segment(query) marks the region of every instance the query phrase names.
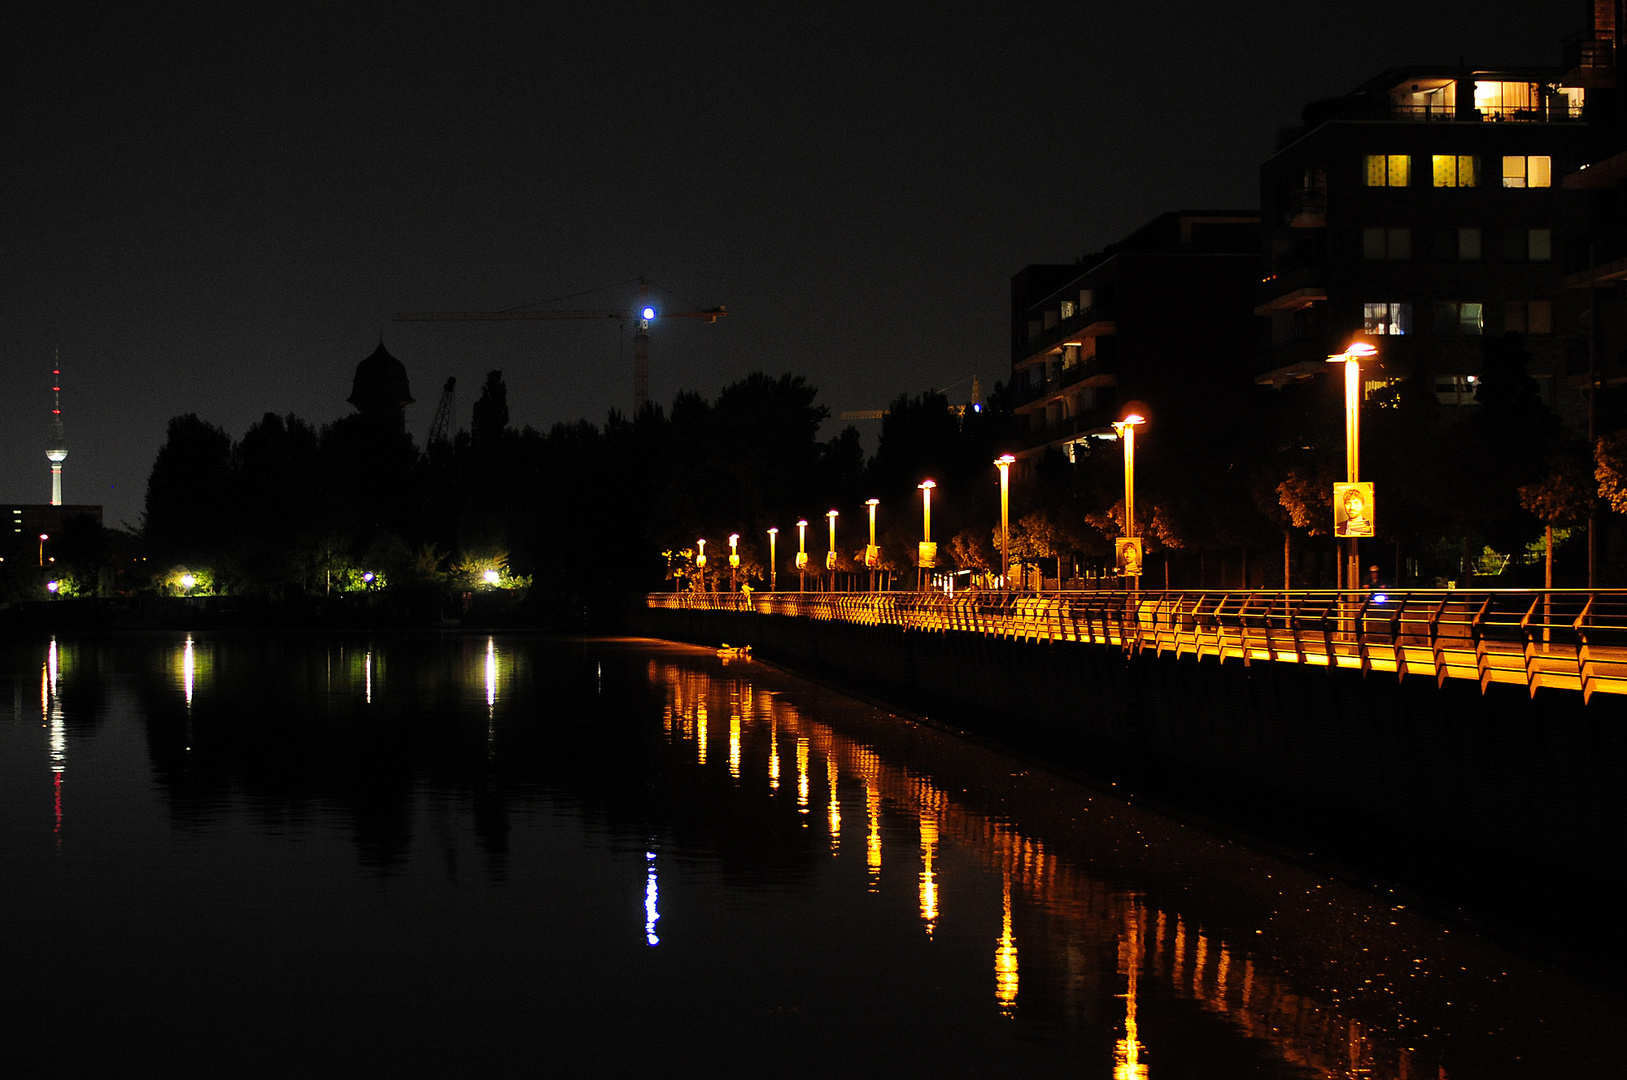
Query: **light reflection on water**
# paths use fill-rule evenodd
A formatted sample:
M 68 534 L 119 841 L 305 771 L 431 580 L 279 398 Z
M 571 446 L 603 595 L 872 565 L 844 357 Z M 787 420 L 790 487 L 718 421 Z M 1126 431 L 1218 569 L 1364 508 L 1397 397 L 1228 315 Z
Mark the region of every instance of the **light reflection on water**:
M 674 647 L 562 645 L 497 637 L 266 646 L 187 637 L 171 646 L 168 684 L 143 684 L 138 659 L 108 654 L 95 677 L 129 679 L 141 705 L 120 730 L 106 704 L 75 713 L 75 648 L 48 641 L 13 670 L 38 672 L 47 753 L 37 760 L 52 777 L 54 864 L 16 867 L 39 881 L 70 872 L 89 888 L 162 891 L 166 885 L 132 874 L 118 882 L 90 855 L 107 820 L 150 815 L 158 806 L 87 789 L 70 834 L 63 829 L 63 774 L 79 739 L 105 761 L 117 742 L 145 749 L 117 767 L 152 778 L 173 830 L 152 840 L 157 861 L 227 878 L 234 864 L 191 863 L 217 833 L 233 835 L 245 861 L 277 861 L 279 844 L 316 855 L 338 835 L 354 834 L 358 868 L 325 863 L 286 878 L 284 903 L 320 911 L 357 871 L 380 882 L 394 908 L 412 908 L 417 937 L 383 944 L 369 962 L 388 970 L 397 950 L 417 950 L 441 906 L 457 901 L 462 957 L 495 936 L 525 949 L 530 941 L 581 938 L 597 970 L 574 991 L 592 1001 L 594 977 L 619 988 L 638 971 L 655 978 L 655 1008 L 745 983 L 774 999 L 795 993 L 807 969 L 776 970 L 744 928 L 761 924 L 762 941 L 796 941 L 812 911 L 844 911 L 854 926 L 822 947 L 847 951 L 836 966 L 959 995 L 930 1024 L 949 1061 L 1023 1061 L 1022 1074 L 1158 1080 L 1204 1058 L 1203 1075 L 1419 1077 L 1546 1075 L 1513 1053 L 1458 1070 L 1450 1047 L 1471 1045 L 1494 1002 L 1454 1011 L 1438 1004 L 1486 990 L 1452 983 L 1409 998 L 1391 978 L 1364 992 L 1284 958 L 1273 911 L 1240 923 L 1206 880 L 1172 887 L 1164 869 L 1145 877 L 1097 868 L 1075 842 L 1029 822 L 1016 802 L 990 813 L 973 785 L 939 778 L 964 764 L 900 750 L 879 735 L 903 724 L 764 668 Z M 918 1039 L 908 995 L 857 993 L 852 1003 L 821 999 L 819 1016 L 842 1031 L 895 1011 L 897 1040 Z M 1329 904 L 1322 926 L 1330 956 L 1372 911 Z M 0 732 L 6 792 L 28 788 L 29 749 Z M 4 803 L 4 851 L 24 850 L 33 813 L 26 800 Z M 989 752 L 957 744 L 950 749 L 997 777 L 1027 774 Z M 492 910 L 551 889 L 554 908 L 520 903 L 525 920 L 509 923 Z M 672 967 L 663 978 L 617 952 L 626 941 Z M 708 756 L 712 714 L 727 715 L 727 757 Z M 864 844 L 840 845 L 843 816 L 863 812 Z M 721 1006 L 699 1028 L 735 1038 L 731 1009 Z M 809 1069 L 810 1075 L 866 1071 L 864 1060 Z M 782 747 L 794 756 L 795 786 L 781 791 Z M 1602 1051 L 1566 1046 L 1547 1049 L 1586 1063 Z M 1545 1014 L 1517 1045 L 1543 1048 Z M 561 827 L 581 838 L 562 847 L 541 842 Z M 478 751 L 459 735 L 478 711 Z M 468 872 L 470 828 L 484 874 Z M 358 925 L 387 916 L 360 900 Z M 811 813 L 816 776 L 825 813 Z M 1093 801 L 1091 811 L 1128 814 Z M 246 839 L 232 823 L 255 823 Z

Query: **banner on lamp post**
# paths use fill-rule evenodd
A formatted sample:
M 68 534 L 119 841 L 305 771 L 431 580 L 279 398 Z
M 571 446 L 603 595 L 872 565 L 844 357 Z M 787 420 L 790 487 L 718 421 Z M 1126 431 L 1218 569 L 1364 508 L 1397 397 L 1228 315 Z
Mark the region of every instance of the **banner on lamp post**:
M 1120 576 L 1131 577 L 1142 576 L 1143 558 L 1142 537 L 1121 537 L 1114 539 L 1116 568 Z
M 1334 535 L 1339 538 L 1366 538 L 1374 536 L 1374 485 L 1370 482 L 1335 482 L 1334 487 Z
M 937 564 L 937 542 L 918 542 L 918 565 L 922 568 L 928 569 L 935 568 Z

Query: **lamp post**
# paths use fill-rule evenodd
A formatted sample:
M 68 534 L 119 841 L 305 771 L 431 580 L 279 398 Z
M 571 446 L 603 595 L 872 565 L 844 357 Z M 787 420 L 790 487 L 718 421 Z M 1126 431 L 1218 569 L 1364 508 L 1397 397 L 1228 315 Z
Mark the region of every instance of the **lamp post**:
M 39 565 L 43 568 L 44 562 L 43 547 L 45 542 L 49 539 L 49 534 L 39 534 Z
M 1009 591 L 1009 468 L 1016 460 L 1013 455 L 1004 454 L 993 463 L 999 468 L 1001 495 L 1001 587 Z
M 1329 363 L 1343 363 L 1344 369 L 1345 448 L 1347 482 L 1353 484 L 1359 482 L 1359 454 L 1360 448 L 1359 413 L 1362 395 L 1362 382 L 1360 372 L 1360 360 L 1376 355 L 1376 349 L 1369 341 L 1353 342 L 1343 353 L 1327 357 Z M 1359 581 L 1358 550 L 1359 541 L 1354 537 L 1346 537 L 1349 545 L 1340 562 L 1340 588 L 1355 588 Z
M 927 479 L 918 485 L 923 494 L 923 540 L 918 548 L 918 562 L 920 569 L 919 587 L 925 591 L 930 581 L 930 571 L 936 566 L 936 548 L 930 539 L 931 494 L 936 485 L 934 480 Z
M 804 519 L 797 522 L 799 537 L 799 549 L 796 559 L 796 565 L 799 572 L 799 591 L 806 592 L 806 571 L 808 560 L 806 550 L 806 530 L 808 521 Z
M 739 534 L 731 534 L 729 538 L 730 551 L 729 562 L 731 573 L 731 592 L 738 591 L 738 569 L 740 565 L 740 558 L 737 547 L 739 539 Z
M 1123 441 L 1124 451 L 1125 525 L 1124 535 L 1133 541 L 1137 536 L 1134 509 L 1134 474 L 1135 428 L 1146 421 L 1140 414 L 1130 413 L 1112 425 Z M 1141 567 L 1138 559 L 1133 574 L 1126 574 L 1132 579 L 1130 585 L 1131 589 L 1138 588 Z
M 770 544 L 770 592 L 777 591 L 777 568 L 776 547 L 778 528 L 773 527 L 767 530 Z
M 836 591 L 836 574 L 838 561 L 836 547 L 836 523 L 839 512 L 832 508 L 826 514 L 829 524 L 829 544 L 826 562 L 830 575 L 830 591 Z
M 866 501 L 869 513 L 869 543 L 866 550 L 865 559 L 866 565 L 869 570 L 869 585 L 872 592 L 876 590 L 876 569 L 879 563 L 879 551 L 876 538 L 876 516 L 879 499 L 872 498 Z
M 707 558 L 704 550 L 706 542 L 704 538 L 698 539 L 698 553 L 695 560 L 695 565 L 701 581 L 701 591 L 706 591 L 704 570 L 707 562 Z

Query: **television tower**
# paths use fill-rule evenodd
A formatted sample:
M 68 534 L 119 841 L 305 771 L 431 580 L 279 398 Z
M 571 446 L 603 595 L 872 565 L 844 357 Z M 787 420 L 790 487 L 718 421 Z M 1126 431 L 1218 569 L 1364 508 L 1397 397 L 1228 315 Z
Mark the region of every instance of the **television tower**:
M 68 453 L 65 443 L 60 405 L 60 354 L 58 350 L 56 365 L 53 369 L 53 404 L 51 429 L 47 444 L 46 454 L 51 463 L 52 479 L 52 489 L 51 506 L 62 506 L 62 464 Z

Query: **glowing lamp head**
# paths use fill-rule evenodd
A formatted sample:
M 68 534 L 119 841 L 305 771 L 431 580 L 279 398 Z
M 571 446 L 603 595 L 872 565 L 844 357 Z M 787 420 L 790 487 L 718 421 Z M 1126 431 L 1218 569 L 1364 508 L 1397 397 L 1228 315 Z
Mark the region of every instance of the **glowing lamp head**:
M 183 588 L 190 589 L 194 587 L 197 583 L 197 579 L 195 575 L 188 573 L 182 575 L 179 580 Z
M 879 499 L 875 498 L 867 499 L 865 505 L 872 507 L 879 506 Z
M 728 541 L 731 547 L 737 546 L 739 539 L 739 534 L 731 534 Z
M 839 516 L 839 512 L 834 509 L 827 511 L 826 516 L 827 518 L 834 519 Z
M 493 569 L 486 569 L 482 575 L 482 579 L 488 584 L 493 585 L 497 584 L 500 579 L 499 571 Z
M 1145 423 L 1145 417 L 1138 413 L 1131 412 L 1125 415 L 1120 423 L 1127 426 L 1139 425 Z
M 371 584 L 375 579 L 374 573 L 369 571 L 364 573 L 362 576 L 362 580 L 366 583 Z
M 39 534 L 39 540 L 43 542 L 49 539 L 49 534 Z
M 776 536 L 779 531 L 778 527 L 770 527 L 767 531 L 770 536 Z
M 934 480 L 928 479 L 921 482 L 918 486 L 919 489 L 929 491 L 937 486 Z
M 797 522 L 797 526 L 799 529 L 804 528 L 808 525 L 808 521 L 804 519 Z
M 1359 340 L 1350 344 L 1342 353 L 1327 357 L 1329 363 L 1341 363 L 1349 361 L 1358 361 L 1376 356 L 1377 348 L 1369 341 Z
M 649 307 L 642 308 L 642 317 L 647 320 L 655 318 L 656 314 L 653 308 Z
M 1005 454 L 995 460 L 996 465 L 1003 469 L 1007 468 L 1016 461 L 1015 455 Z
M 46 589 L 53 594 L 58 592 L 60 586 L 58 581 L 53 580 L 46 583 Z

